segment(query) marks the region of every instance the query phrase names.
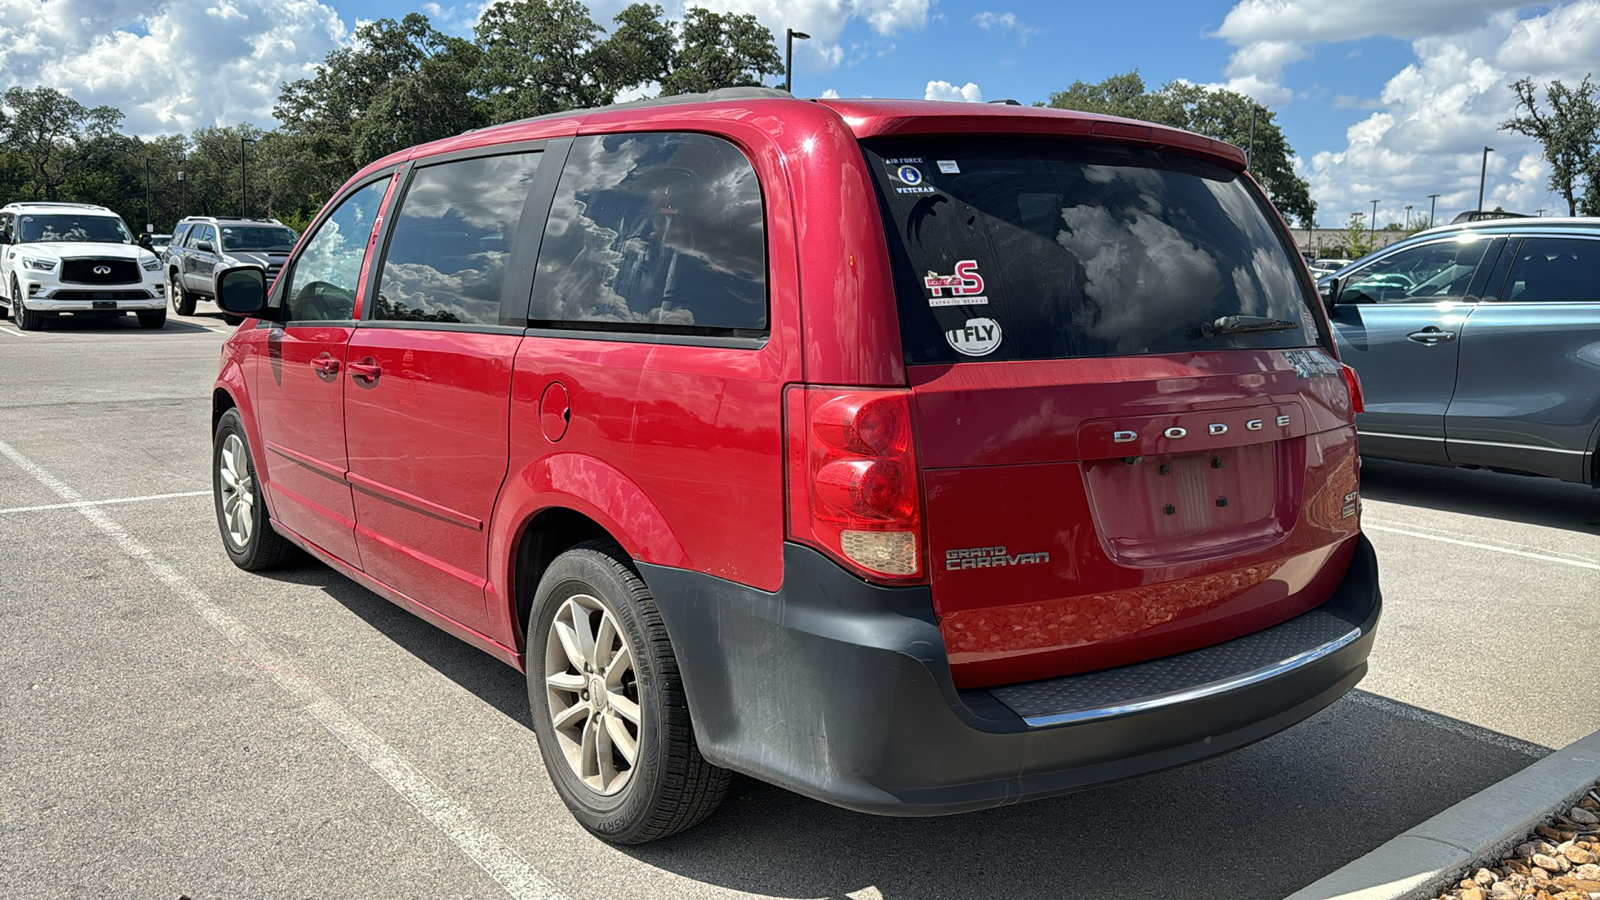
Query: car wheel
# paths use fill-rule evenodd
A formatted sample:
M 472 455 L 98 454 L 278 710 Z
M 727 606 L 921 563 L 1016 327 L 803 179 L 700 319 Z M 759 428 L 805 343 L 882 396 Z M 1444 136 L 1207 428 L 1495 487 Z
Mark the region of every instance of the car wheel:
M 44 314 L 40 312 L 29 310 L 23 300 L 19 283 L 14 278 L 11 285 L 11 291 L 13 314 L 18 329 L 24 331 L 33 331 L 42 330 L 43 326 Z
M 190 316 L 195 313 L 197 299 L 183 289 L 180 278 L 176 272 L 169 274 L 168 285 L 172 308 L 175 313 L 182 316 Z
M 237 567 L 252 571 L 265 570 L 281 566 L 294 556 L 295 546 L 272 529 L 260 489 L 241 419 L 237 410 L 230 409 L 221 417 L 214 436 L 213 459 L 213 483 L 214 503 L 225 551 Z
M 242 323 L 245 319 L 245 317 L 235 315 L 224 312 L 223 317 L 225 323 L 231 326 L 236 326 Z
M 542 577 L 530 611 L 526 645 L 529 698 L 540 752 L 556 790 L 580 824 L 600 838 L 619 844 L 640 844 L 668 836 L 697 824 L 719 806 L 732 774 L 707 762 L 698 751 L 678 669 L 667 632 L 649 591 L 620 548 L 607 540 L 579 544 L 556 558 Z
M 164 327 L 167 317 L 167 311 L 164 307 L 163 309 L 151 312 L 136 312 L 140 327 L 147 329 L 158 329 Z

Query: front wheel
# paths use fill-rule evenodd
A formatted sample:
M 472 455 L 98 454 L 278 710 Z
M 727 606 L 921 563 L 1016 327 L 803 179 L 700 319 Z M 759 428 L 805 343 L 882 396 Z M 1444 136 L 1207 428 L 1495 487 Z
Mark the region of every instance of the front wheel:
M 26 307 L 21 289 L 17 279 L 13 278 L 11 285 L 11 305 L 13 312 L 13 317 L 19 330 L 26 331 L 37 331 L 43 328 L 44 313 L 30 310 Z
M 182 316 L 191 316 L 195 313 L 197 299 L 183 288 L 180 277 L 176 272 L 169 274 L 168 285 L 171 304 L 174 312 Z
M 166 322 L 167 315 L 167 311 L 164 307 L 163 309 L 151 312 L 137 312 L 136 315 L 141 328 L 150 329 L 158 329 L 163 328 Z
M 214 436 L 213 459 L 213 488 L 215 509 L 225 550 L 236 566 L 252 572 L 280 567 L 294 555 L 294 546 L 271 528 L 242 422 L 237 410 L 231 408 L 221 416 Z
M 727 791 L 731 773 L 707 762 L 698 751 L 676 661 L 667 632 L 647 586 L 633 570 L 622 550 L 607 540 L 579 544 L 555 559 L 542 577 L 530 613 L 526 645 L 529 698 L 540 752 L 555 788 L 577 820 L 597 837 L 619 844 L 642 844 L 688 829 L 713 812 Z

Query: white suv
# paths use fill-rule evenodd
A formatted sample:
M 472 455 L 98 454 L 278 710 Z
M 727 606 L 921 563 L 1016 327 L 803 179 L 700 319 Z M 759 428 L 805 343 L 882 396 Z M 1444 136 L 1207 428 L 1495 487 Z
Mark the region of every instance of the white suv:
M 0 302 L 23 330 L 42 329 L 44 318 L 64 314 L 78 316 L 115 316 L 132 310 L 143 328 L 161 328 L 166 322 L 166 304 L 160 260 L 155 254 L 136 245 L 131 231 L 117 214 L 105 207 L 75 203 L 29 202 L 0 206 Z

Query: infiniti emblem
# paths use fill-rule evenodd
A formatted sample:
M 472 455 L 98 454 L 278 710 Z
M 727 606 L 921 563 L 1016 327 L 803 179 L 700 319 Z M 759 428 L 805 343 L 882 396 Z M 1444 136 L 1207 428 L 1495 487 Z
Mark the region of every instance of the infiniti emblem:
M 93 268 L 93 273 L 101 275 L 107 275 L 111 274 L 112 270 L 110 266 L 101 265 L 103 266 L 97 266 Z

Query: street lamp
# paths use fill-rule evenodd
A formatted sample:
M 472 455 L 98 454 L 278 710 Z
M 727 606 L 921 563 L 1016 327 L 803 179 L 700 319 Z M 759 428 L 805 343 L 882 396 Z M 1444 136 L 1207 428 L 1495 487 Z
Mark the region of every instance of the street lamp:
M 1409 230 L 1411 226 L 1411 210 L 1413 209 L 1413 205 L 1407 205 L 1404 207 L 1406 214 L 1406 230 Z
M 245 143 L 255 143 L 256 139 L 246 137 L 241 135 L 240 139 L 241 153 L 241 218 L 246 218 L 246 152 Z
M 810 39 L 810 35 L 790 28 L 786 28 L 785 80 L 784 91 L 792 93 L 792 55 L 793 43 L 795 39 L 805 40 Z
M 1369 221 L 1369 243 L 1375 243 L 1376 210 L 1379 201 L 1375 198 L 1372 202 L 1372 215 Z
M 1493 152 L 1494 148 L 1486 146 L 1483 148 L 1482 167 L 1480 175 L 1480 190 L 1477 208 L 1477 212 L 1482 212 L 1486 173 L 1487 157 L 1490 152 Z
M 1436 201 L 1440 194 L 1436 193 L 1428 195 L 1430 199 L 1430 214 L 1428 224 L 1430 228 L 1434 226 L 1435 222 Z

